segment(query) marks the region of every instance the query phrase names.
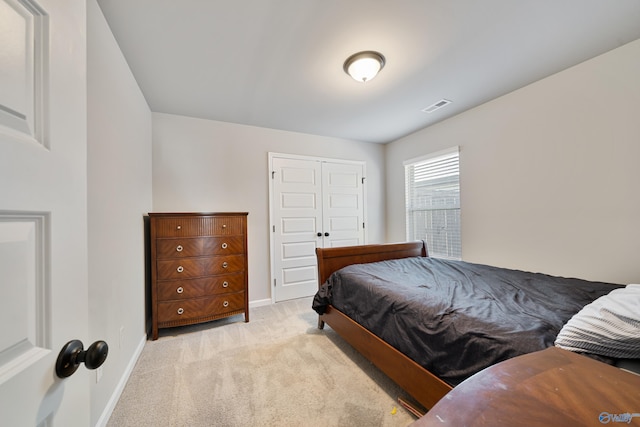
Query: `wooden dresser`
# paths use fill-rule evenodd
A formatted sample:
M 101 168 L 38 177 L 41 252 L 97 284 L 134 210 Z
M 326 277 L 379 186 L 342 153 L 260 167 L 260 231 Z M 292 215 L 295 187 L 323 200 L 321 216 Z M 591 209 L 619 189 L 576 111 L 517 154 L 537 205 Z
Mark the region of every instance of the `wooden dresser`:
M 151 281 L 152 340 L 158 339 L 158 329 L 205 322 L 244 313 L 245 322 L 249 321 L 248 301 L 247 244 L 247 213 L 149 213 Z

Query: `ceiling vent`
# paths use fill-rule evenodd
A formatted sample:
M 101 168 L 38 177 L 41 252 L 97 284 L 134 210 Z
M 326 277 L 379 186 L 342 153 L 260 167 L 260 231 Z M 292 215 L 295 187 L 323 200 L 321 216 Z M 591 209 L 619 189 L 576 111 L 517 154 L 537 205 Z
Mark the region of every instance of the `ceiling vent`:
M 452 101 L 445 99 L 441 99 L 441 100 L 421 110 L 423 112 L 427 113 L 431 113 L 451 103 Z

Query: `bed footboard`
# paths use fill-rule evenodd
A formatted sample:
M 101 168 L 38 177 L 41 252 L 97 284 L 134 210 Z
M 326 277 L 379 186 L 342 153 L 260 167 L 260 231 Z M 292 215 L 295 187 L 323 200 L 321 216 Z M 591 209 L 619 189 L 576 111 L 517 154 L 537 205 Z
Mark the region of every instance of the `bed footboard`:
M 321 321 L 326 322 L 333 330 L 396 383 L 426 409 L 431 408 L 452 389 L 452 387 L 379 338 L 338 310 L 330 306 L 325 314 L 320 316 Z
M 353 347 L 394 381 L 426 409 L 430 408 L 452 389 L 452 387 L 379 338 L 338 310 L 329 305 L 327 311 L 318 318 L 318 328 L 323 329 L 325 322 Z M 320 248 L 316 249 L 319 277 L 319 285 L 325 282 L 332 273 L 348 265 L 419 256 L 428 257 L 426 246 L 424 242 L 419 242 L 400 243 L 331 248 Z

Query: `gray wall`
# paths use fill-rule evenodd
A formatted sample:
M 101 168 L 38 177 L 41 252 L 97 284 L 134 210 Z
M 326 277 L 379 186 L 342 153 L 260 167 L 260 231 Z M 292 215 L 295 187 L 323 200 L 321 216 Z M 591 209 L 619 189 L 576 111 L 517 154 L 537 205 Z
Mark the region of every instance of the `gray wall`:
M 89 336 L 95 339 L 104 339 L 109 345 L 109 356 L 103 367 L 103 378 L 97 384 L 95 374 L 91 374 L 91 421 L 94 426 L 107 409 L 108 416 L 124 382 L 146 340 L 145 327 L 145 287 L 143 215 L 151 209 L 151 134 L 151 113 L 95 1 L 89 0 L 87 6 L 88 58 L 87 70 L 88 84 L 88 251 L 89 281 Z
M 460 145 L 463 260 L 588 279 L 627 283 L 640 283 L 638 260 L 640 249 L 640 81 L 640 40 L 638 40 L 387 145 L 386 150 L 388 239 L 392 241 L 405 239 L 404 190 L 404 160 L 455 145 Z
M 361 160 L 366 162 L 367 215 L 368 219 L 367 230 L 370 243 L 384 242 L 385 225 L 384 210 L 385 199 L 383 146 L 374 144 L 198 119 L 166 114 L 153 113 L 153 208 L 157 211 L 249 211 L 248 223 L 249 297 L 252 302 L 269 302 L 271 298 L 270 274 L 269 197 L 270 173 L 268 167 L 268 153 L 272 152 L 352 160 Z

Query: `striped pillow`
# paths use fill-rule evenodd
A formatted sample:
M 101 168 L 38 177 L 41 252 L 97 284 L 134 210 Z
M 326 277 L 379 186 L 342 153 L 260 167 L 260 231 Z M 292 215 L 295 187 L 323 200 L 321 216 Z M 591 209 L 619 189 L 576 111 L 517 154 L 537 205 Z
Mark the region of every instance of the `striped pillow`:
M 615 358 L 640 358 L 640 284 L 630 284 L 623 288 L 616 289 L 587 305 L 572 317 L 562 328 L 555 341 L 556 346 L 570 351 L 585 352 Z

